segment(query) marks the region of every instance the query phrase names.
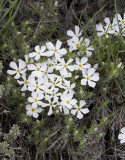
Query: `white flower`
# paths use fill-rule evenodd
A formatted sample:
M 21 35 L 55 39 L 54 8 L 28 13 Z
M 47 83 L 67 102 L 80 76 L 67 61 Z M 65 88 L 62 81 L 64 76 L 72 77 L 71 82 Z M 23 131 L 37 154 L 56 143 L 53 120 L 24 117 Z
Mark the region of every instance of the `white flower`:
M 28 90 L 32 92 L 35 91 L 40 94 L 41 93 L 43 93 L 43 90 L 47 89 L 46 88 L 44 84 L 44 78 L 38 78 L 36 81 L 35 77 L 30 77 L 29 79 Z
M 50 90 L 54 90 L 56 87 L 63 88 L 63 87 L 60 82 L 60 80 L 58 76 L 50 75 L 49 76 L 50 80 L 46 85 L 52 89 Z
M 51 60 L 49 57 L 47 61 L 48 67 L 48 71 L 53 72 L 54 68 L 55 70 L 58 65 L 59 64 L 56 58 L 54 56 Z
M 42 109 L 43 108 L 33 108 L 31 105 L 27 105 L 26 107 L 27 113 L 27 115 L 32 116 L 35 118 L 39 118 L 38 117 L 39 114 L 37 113 L 41 113 Z
M 28 70 L 32 70 L 32 75 L 39 78 L 43 77 L 43 71 L 46 71 L 47 70 L 47 66 L 46 62 L 42 62 L 44 63 L 37 63 L 28 65 Z
M 67 63 L 66 63 L 64 59 L 62 59 L 60 63 L 56 68 L 57 70 L 61 71 L 63 75 L 65 75 L 69 73 L 67 70 L 68 68 L 70 71 L 74 71 L 75 70 L 75 66 L 73 65 L 69 65 L 72 61 L 73 63 L 73 59 L 70 58 Z
M 83 71 L 82 74 L 83 72 L 83 77 L 84 77 L 81 81 L 81 85 L 86 85 L 87 81 L 88 83 L 88 85 L 93 88 L 95 87 L 96 83 L 94 83 L 100 79 L 99 78 L 99 74 L 97 73 L 95 73 L 95 69 L 93 68 L 89 68 L 87 72 L 87 73 Z M 94 81 L 95 81 L 95 82 L 94 82 Z
M 75 93 L 73 89 L 75 88 L 75 83 L 70 84 L 70 81 L 66 81 L 64 87 L 65 90 L 64 93 L 70 93 L 74 94 Z
M 17 74 L 13 77 L 16 79 L 19 79 L 22 73 L 23 75 L 26 71 L 26 64 L 23 60 L 20 59 L 18 60 L 19 64 L 19 68 L 15 62 L 10 62 L 9 66 L 13 69 L 15 70 L 8 70 L 7 73 L 11 75 Z
M 68 78 L 72 76 L 72 73 L 67 72 L 69 73 L 65 74 L 64 74 L 61 70 L 60 72 L 60 76 L 59 77 L 61 85 L 64 81 L 64 84 L 68 83 L 67 82 L 66 78 Z
M 114 23 L 111 23 L 109 18 L 105 18 L 104 20 L 106 24 L 107 32 L 107 33 L 112 34 L 116 33 L 115 32 L 115 26 L 117 25 L 117 21 L 114 17 L 113 22 Z
M 86 38 L 85 38 L 82 44 L 82 47 L 84 47 L 83 55 L 85 52 L 87 57 L 91 57 L 92 53 L 93 49 L 94 50 L 93 46 L 90 46 L 90 40 Z
M 105 35 L 107 39 L 109 36 L 107 32 L 108 26 L 103 26 L 101 23 L 96 25 L 97 34 L 99 37 Z
M 58 88 L 54 88 L 54 90 L 49 90 L 51 91 L 47 94 L 51 94 L 49 95 L 46 94 L 45 97 L 46 100 L 51 99 L 53 98 L 54 102 L 58 102 L 59 96 L 62 94 L 57 92 L 60 90 Z
M 49 107 L 48 115 L 51 115 L 53 112 L 53 108 L 55 108 L 57 103 L 57 102 L 53 100 L 48 96 L 47 99 L 48 97 L 48 102 L 50 103 L 42 103 L 42 107 L 44 108 L 45 107 Z
M 32 102 L 32 107 L 35 108 L 37 108 L 38 105 L 42 105 L 42 101 L 41 101 L 44 97 L 44 95 L 42 93 L 38 94 L 36 92 L 32 92 L 31 96 L 32 94 L 32 97 L 29 97 L 28 100 L 31 104 Z
M 89 113 L 89 112 L 88 108 L 83 108 L 83 106 L 87 103 L 83 100 L 81 100 L 79 106 L 75 105 L 74 104 L 72 111 L 71 109 L 71 114 L 75 115 L 77 112 L 77 118 L 82 119 L 83 118 L 83 114 L 85 114 Z
M 121 144 L 125 143 L 125 128 L 124 126 L 121 130 L 121 134 L 118 135 L 118 139 L 119 139 Z
M 81 70 L 85 70 L 86 68 L 90 68 L 91 66 L 88 62 L 87 64 L 88 58 L 87 57 L 83 57 L 81 60 L 78 58 L 74 59 L 76 60 L 76 64 L 77 64 L 75 67 L 77 71 L 78 69 Z
M 41 56 L 45 56 L 46 54 L 45 55 L 46 46 L 42 46 L 41 49 L 39 45 L 38 44 L 35 48 L 35 51 L 37 52 L 33 52 L 29 54 L 29 57 L 32 57 L 30 58 L 35 57 L 35 60 L 39 60 Z
M 73 50 L 77 50 L 81 45 L 81 43 L 83 39 L 83 37 L 80 38 L 80 39 L 76 37 L 74 37 L 68 41 L 68 44 L 72 50 L 73 52 Z
M 73 105 L 74 105 L 78 102 L 77 101 L 76 99 L 73 99 L 73 93 L 67 93 L 69 94 L 65 93 L 61 95 L 61 103 L 59 103 L 63 106 L 68 107 L 66 108 L 71 109 Z
M 26 74 L 25 73 L 22 75 L 23 81 L 17 80 L 17 81 L 21 86 L 23 84 L 24 85 L 21 89 L 21 91 L 26 91 L 28 88 L 28 83 L 29 83 L 27 79 L 26 78 Z
M 123 19 L 119 13 L 116 15 L 115 16 L 116 20 L 118 16 L 119 23 L 122 27 L 123 29 L 125 25 L 125 12 L 124 14 L 123 18 L 124 17 Z
M 75 26 L 75 34 L 73 31 L 69 30 L 67 31 L 67 35 L 73 38 L 74 37 L 80 37 L 82 34 L 82 30 L 81 32 L 79 26 Z
M 67 50 L 64 48 L 61 49 L 62 42 L 58 40 L 57 41 L 55 46 L 51 43 L 53 42 L 50 42 L 46 43 L 47 49 L 50 50 L 46 52 L 46 54 L 51 55 L 55 54 L 55 58 L 59 61 L 60 61 L 60 58 L 67 53 Z

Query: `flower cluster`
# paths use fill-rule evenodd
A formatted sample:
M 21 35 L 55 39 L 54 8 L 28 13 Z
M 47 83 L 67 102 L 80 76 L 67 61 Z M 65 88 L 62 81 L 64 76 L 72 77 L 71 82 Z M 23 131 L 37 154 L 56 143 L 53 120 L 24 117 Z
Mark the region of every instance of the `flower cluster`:
M 119 14 L 116 14 L 112 22 L 111 22 L 109 18 L 106 18 L 104 19 L 105 25 L 100 24 L 102 23 L 96 25 L 97 34 L 99 37 L 104 35 L 107 39 L 109 36 L 110 35 L 116 35 L 114 36 L 120 35 L 125 36 L 125 12 L 124 14 L 124 18 L 121 18 L 123 17 Z
M 27 115 L 37 118 L 39 114 L 46 108 L 48 108 L 48 115 L 51 115 L 54 111 L 58 112 L 62 112 L 66 115 L 70 113 L 77 116 L 79 119 L 83 118 L 83 115 L 88 113 L 89 109 L 86 107 L 84 107 L 87 103 L 83 100 L 78 101 L 76 93 L 76 83 L 71 83 L 71 79 L 73 78 L 75 71 L 80 75 L 74 76 L 79 82 L 82 86 L 88 85 L 93 88 L 96 86 L 96 83 L 99 79 L 99 75 L 96 71 L 98 65 L 96 64 L 93 68 L 88 62 L 88 57 L 92 57 L 92 52 L 94 49 L 90 44 L 90 40 L 86 38 L 80 37 L 82 36 L 82 32 L 78 26 L 75 26 L 75 32 L 71 31 L 72 30 L 67 31 L 67 35 L 71 37 L 67 42 L 69 48 L 62 48 L 62 42 L 58 39 L 55 45 L 51 42 L 49 42 L 42 46 L 37 45 L 34 52 L 32 52 L 25 56 L 25 61 L 20 59 L 18 60 L 19 66 L 14 61 L 10 63 L 10 67 L 14 70 L 8 70 L 7 73 L 14 76 L 14 77 L 20 85 L 22 85 L 21 92 L 30 91 L 31 95 L 28 99 L 28 104 L 26 105 Z M 77 53 L 74 59 L 68 58 L 67 54 L 73 54 L 71 52 Z M 46 57 L 46 61 L 42 62 L 40 61 Z

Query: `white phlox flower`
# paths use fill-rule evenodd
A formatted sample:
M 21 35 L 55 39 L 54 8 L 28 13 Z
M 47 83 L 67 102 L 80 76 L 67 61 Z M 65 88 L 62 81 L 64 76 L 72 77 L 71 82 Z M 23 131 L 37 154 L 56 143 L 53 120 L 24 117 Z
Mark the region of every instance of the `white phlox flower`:
M 83 75 L 83 79 L 81 81 L 81 85 L 87 85 L 87 83 L 88 81 L 88 85 L 93 88 L 97 85 L 96 84 L 95 81 L 96 83 L 99 79 L 99 74 L 97 73 L 95 73 L 95 69 L 93 68 L 89 68 L 87 72 L 87 73 L 83 71 L 82 73 Z
M 87 64 L 88 58 L 86 57 L 84 57 L 80 60 L 77 56 L 76 60 L 75 58 L 76 62 L 75 69 L 78 70 L 85 70 L 86 68 L 90 68 L 91 66 L 88 62 Z
M 35 48 L 35 52 L 30 53 L 29 56 L 31 58 L 36 57 L 34 58 L 36 61 L 40 59 L 41 56 L 45 56 L 46 54 L 45 55 L 46 46 L 42 46 L 41 49 L 39 45 L 38 44 Z
M 62 83 L 61 85 L 60 80 L 58 76 L 50 75 L 49 77 L 50 79 L 46 85 L 52 90 L 54 90 L 56 87 L 63 88 Z
M 23 73 L 24 74 L 26 72 L 27 69 L 26 69 L 26 63 L 23 60 L 20 59 L 18 61 L 19 62 L 19 68 L 15 62 L 10 62 L 9 66 L 14 70 L 9 70 L 7 72 L 9 75 L 15 75 L 14 77 L 15 79 L 19 79 Z M 16 74 L 16 75 L 15 75 Z
M 38 106 L 38 105 L 42 105 L 42 101 L 41 101 L 44 97 L 45 96 L 41 93 L 39 94 L 35 92 L 32 92 L 31 96 L 33 97 L 29 97 L 28 100 L 31 104 L 32 102 L 32 107 L 35 108 L 39 107 Z
M 106 38 L 110 37 L 109 36 L 107 32 L 108 26 L 106 26 L 108 25 L 104 26 L 100 23 L 101 24 L 97 24 L 96 27 L 97 32 L 97 36 L 100 36 L 98 37 L 105 35 Z
M 84 47 L 83 54 L 85 53 L 87 57 L 91 57 L 92 53 L 93 49 L 94 50 L 93 46 L 90 46 L 90 40 L 86 38 L 85 38 L 82 44 L 82 47 Z
M 17 80 L 17 81 L 21 86 L 23 83 L 23 88 L 22 86 L 21 91 L 26 91 L 28 89 L 29 79 L 26 78 L 26 74 L 25 72 L 22 76 L 23 81 Z
M 83 108 L 83 106 L 87 103 L 83 100 L 81 100 L 79 106 L 78 105 L 74 105 L 71 111 L 71 114 L 75 115 L 77 112 L 77 117 L 78 119 L 82 119 L 84 114 L 90 113 L 89 112 L 88 108 Z
M 51 59 L 49 57 L 47 61 L 48 67 L 48 71 L 52 72 L 51 71 L 53 72 L 54 68 L 55 70 L 56 68 L 57 67 L 59 63 L 55 57 Z
M 38 77 L 39 78 L 43 77 L 43 71 L 44 73 L 47 69 L 47 65 L 44 61 L 43 63 L 37 63 L 28 65 L 28 70 L 32 70 L 32 76 Z
M 41 113 L 42 112 L 42 108 L 34 108 L 30 105 L 28 105 L 26 106 L 27 114 L 27 115 L 32 116 L 35 118 L 38 118 L 40 112 Z
M 109 18 L 105 18 L 104 21 L 106 23 L 107 33 L 112 34 L 116 33 L 115 32 L 115 26 L 117 25 L 117 21 L 114 17 L 113 22 L 112 24 Z
M 53 98 L 54 102 L 58 102 L 59 96 L 62 94 L 57 92 L 60 90 L 58 88 L 54 88 L 54 90 L 50 90 L 50 93 L 48 93 L 49 95 L 46 94 L 45 97 L 46 100 L 48 100 L 48 98 L 51 99 Z
M 119 13 L 116 15 L 115 14 L 116 21 L 118 17 L 118 21 L 120 22 L 118 22 L 121 26 L 123 29 L 125 26 L 125 14 L 124 12 L 123 19 Z
M 125 143 L 125 128 L 124 126 L 121 130 L 121 132 L 118 136 L 118 140 L 119 139 L 121 144 Z
M 60 61 L 60 58 L 67 53 L 67 50 L 64 48 L 61 49 L 62 43 L 61 41 L 57 40 L 55 47 L 52 42 L 50 42 L 46 43 L 46 44 L 48 51 L 46 51 L 46 54 L 50 55 L 48 54 L 53 55 L 54 54 L 56 59 L 59 61 Z
M 46 84 L 49 80 L 48 80 L 51 75 L 53 75 L 52 72 L 53 74 L 52 70 L 47 69 L 47 70 L 43 72 L 43 77 Z
M 49 107 L 48 115 L 51 115 L 53 112 L 53 108 L 55 108 L 57 104 L 57 102 L 53 100 L 48 96 L 49 97 L 46 97 L 48 101 L 48 103 L 42 103 L 42 107 L 45 108 L 45 107 Z
M 73 99 L 73 93 L 70 93 L 66 94 L 68 93 L 63 93 L 60 98 L 61 98 L 61 104 L 60 102 L 61 105 L 67 107 L 65 108 L 71 109 L 73 105 L 74 105 L 78 102 L 77 101 L 76 99 Z
M 60 70 L 60 76 L 59 77 L 61 85 L 62 83 L 66 84 L 67 82 L 66 78 L 68 78 L 72 76 L 72 73 L 68 72 L 69 73 L 65 74 Z
M 65 75 L 69 73 L 68 71 L 69 70 L 70 72 L 71 70 L 71 72 L 75 70 L 75 66 L 73 65 L 68 65 L 74 61 L 72 60 L 74 59 L 70 58 L 67 63 L 66 63 L 64 59 L 62 59 L 60 63 L 56 68 L 57 70 L 61 71 L 63 75 Z M 67 70 L 67 69 L 68 69 L 68 70 Z
M 79 26 L 75 26 L 75 32 L 71 31 L 73 30 L 68 30 L 67 33 L 67 35 L 73 38 L 74 37 L 80 37 L 82 34 L 82 30 L 81 32 Z
M 28 90 L 32 92 L 34 91 L 40 94 L 40 93 L 44 93 L 43 90 L 46 90 L 46 85 L 45 87 L 44 80 L 45 82 L 44 78 L 38 78 L 37 81 L 35 77 L 30 77 L 29 79 Z
M 64 93 L 70 93 L 74 94 L 75 93 L 73 89 L 74 89 L 76 85 L 75 84 L 75 83 L 70 84 L 70 81 L 67 81 L 64 86 L 64 91 L 65 89 Z
M 73 37 L 72 39 L 68 41 L 68 44 L 72 50 L 72 51 L 76 50 L 80 47 L 83 40 L 83 37 L 80 38 L 80 39 L 76 37 Z
M 88 108 L 83 108 L 84 105 L 85 107 L 86 102 L 83 100 L 81 100 L 79 104 L 79 107 L 78 105 L 74 105 L 71 111 L 71 114 L 75 115 L 77 112 L 77 117 L 78 119 L 82 119 L 84 114 L 90 113 L 89 112 Z

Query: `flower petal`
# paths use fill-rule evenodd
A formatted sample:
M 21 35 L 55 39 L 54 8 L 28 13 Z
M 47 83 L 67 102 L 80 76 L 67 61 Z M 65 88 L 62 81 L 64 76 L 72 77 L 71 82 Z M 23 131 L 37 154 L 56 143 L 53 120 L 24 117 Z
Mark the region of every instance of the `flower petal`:
M 96 86 L 96 83 L 89 80 L 88 83 L 89 86 L 93 88 Z
M 56 49 L 59 50 L 61 48 L 62 42 L 58 40 L 57 39 L 56 45 Z
M 81 108 L 87 103 L 83 100 L 81 100 L 80 103 L 80 108 Z
M 78 119 L 82 119 L 83 117 L 82 113 L 79 111 L 78 110 L 77 117 Z
M 71 114 L 75 115 L 78 110 L 77 109 L 73 109 L 72 111 L 71 109 Z
M 10 62 L 9 66 L 14 69 L 17 70 L 18 70 L 17 64 L 14 62 Z
M 51 42 L 47 42 L 49 43 L 46 43 L 47 49 L 52 50 L 56 49 L 55 48 L 54 46 Z

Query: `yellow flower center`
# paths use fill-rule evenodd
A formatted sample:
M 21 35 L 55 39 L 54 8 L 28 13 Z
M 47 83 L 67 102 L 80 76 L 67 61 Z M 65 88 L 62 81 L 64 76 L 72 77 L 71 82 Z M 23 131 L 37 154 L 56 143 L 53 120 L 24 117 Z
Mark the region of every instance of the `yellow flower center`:
M 87 51 L 87 48 L 83 49 L 86 51 Z
M 80 111 L 80 108 L 77 108 L 78 111 Z
M 37 71 L 40 71 L 40 68 L 37 68 Z
M 55 82 L 53 82 L 54 87 L 55 86 Z
M 54 64 L 54 66 L 57 66 L 57 64 Z
M 36 99 L 33 101 L 37 102 L 39 100 Z
M 39 88 L 38 84 L 36 87 L 37 88 Z
M 36 109 L 32 109 L 32 112 L 36 111 L 34 110 Z
M 110 25 L 111 30 L 112 29 L 112 25 Z
M 55 96 L 55 94 L 52 95 Z
M 79 47 L 79 44 L 76 44 L 76 47 Z
M 65 77 L 61 76 L 61 80 L 62 79 Z
M 123 24 L 124 24 L 124 21 L 120 22 Z
M 38 55 L 40 55 L 40 52 L 37 52 Z
M 57 52 L 56 48 L 54 51 L 55 52 Z
M 71 102 L 68 100 L 65 102 L 68 104 Z
M 104 35 L 105 34 L 108 32 L 104 31 Z
M 50 103 L 50 106 L 52 106 L 52 103 Z
M 17 70 L 18 74 L 20 71 L 21 70 Z
M 45 72 L 45 75 L 47 75 L 47 72 Z
M 64 65 L 65 68 L 68 66 Z
M 49 64 L 49 68 L 50 67 L 53 65 Z
M 26 81 L 23 83 L 28 84 L 28 82 Z
M 81 63 L 80 65 L 79 63 L 79 67 L 82 67 Z
M 90 80 L 90 78 L 88 77 L 85 79 Z

